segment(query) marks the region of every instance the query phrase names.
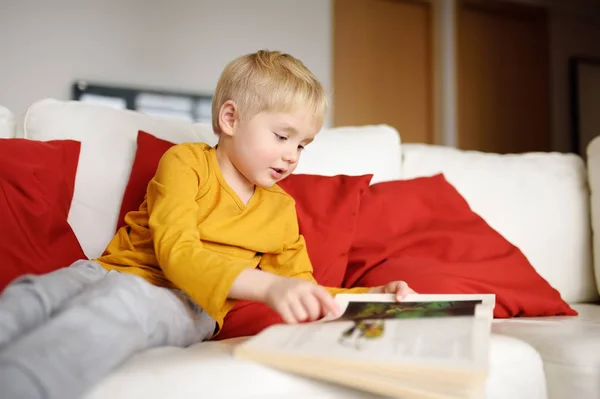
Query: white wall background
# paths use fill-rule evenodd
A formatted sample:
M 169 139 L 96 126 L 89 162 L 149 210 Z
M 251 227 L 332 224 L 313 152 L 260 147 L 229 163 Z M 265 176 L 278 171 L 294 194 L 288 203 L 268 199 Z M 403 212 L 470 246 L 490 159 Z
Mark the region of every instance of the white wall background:
M 71 83 L 78 78 L 97 82 L 211 93 L 225 64 L 237 56 L 264 48 L 288 52 L 301 59 L 323 83 L 327 90 L 331 90 L 331 19 L 330 2 L 320 0 L 18 0 L 0 0 L 0 102 L 20 117 L 32 102 L 47 97 L 69 100 Z
M 237 56 L 263 48 L 283 50 L 301 58 L 330 91 L 332 87 L 332 23 L 331 0 L 10 0 L 0 0 L 0 103 L 21 117 L 30 103 L 45 97 L 69 99 L 71 85 L 76 78 L 97 82 L 196 92 L 212 92 L 220 72 L 226 63 Z M 525 3 L 550 5 L 550 41 L 552 100 L 552 131 L 554 150 L 570 151 L 570 126 L 568 58 L 575 55 L 600 56 L 600 19 L 597 5 L 595 13 L 589 13 L 590 5 L 598 4 L 597 0 L 517 0 Z

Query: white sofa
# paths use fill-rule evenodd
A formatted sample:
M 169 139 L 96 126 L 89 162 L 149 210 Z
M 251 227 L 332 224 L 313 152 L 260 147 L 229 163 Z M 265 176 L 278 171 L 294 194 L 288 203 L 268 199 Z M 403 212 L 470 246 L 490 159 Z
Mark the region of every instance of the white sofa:
M 592 229 L 600 232 L 600 138 L 591 143 L 589 150 L 589 173 L 579 156 L 558 153 L 502 155 L 467 152 L 445 147 L 400 143 L 400 134 L 386 125 L 328 129 L 321 133 L 303 156 L 296 173 L 314 173 L 327 175 L 374 173 L 374 182 L 428 175 L 443 172 L 476 211 L 493 227 L 524 252 L 535 268 L 581 315 L 574 317 L 557 317 L 494 320 L 487 398 L 534 399 L 600 398 L 600 247 L 600 239 L 592 239 Z M 74 196 L 68 220 L 88 257 L 100 254 L 112 236 L 136 149 L 136 136 L 139 129 L 174 142 L 193 141 L 216 142 L 209 126 L 152 117 L 132 112 L 79 103 L 48 99 L 31 104 L 23 121 L 16 121 L 6 109 L 0 109 L 0 137 L 23 137 L 34 140 L 75 139 L 82 143 Z M 190 398 L 195 397 L 238 398 L 367 398 L 371 395 L 269 369 L 253 363 L 232 359 L 230 349 L 236 340 L 200 343 L 185 349 L 159 348 L 137 355 L 87 393 L 85 399 L 124 398 Z M 598 258 L 594 271 L 593 252 Z

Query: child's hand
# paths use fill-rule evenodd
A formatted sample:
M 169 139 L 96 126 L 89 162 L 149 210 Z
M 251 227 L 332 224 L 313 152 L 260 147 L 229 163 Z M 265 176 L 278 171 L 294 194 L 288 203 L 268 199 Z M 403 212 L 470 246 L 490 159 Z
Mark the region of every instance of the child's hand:
M 274 280 L 267 290 L 266 295 L 266 303 L 280 314 L 286 323 L 293 324 L 305 321 L 313 321 L 325 316 L 328 312 L 332 312 L 335 316 L 339 314 L 339 308 L 332 295 L 324 288 L 308 281 L 294 278 L 281 277 Z
M 371 288 L 368 292 L 371 293 L 390 293 L 395 294 L 397 300 L 399 301 L 405 298 L 409 293 L 416 293 L 408 285 L 405 281 L 393 281 L 385 285 Z

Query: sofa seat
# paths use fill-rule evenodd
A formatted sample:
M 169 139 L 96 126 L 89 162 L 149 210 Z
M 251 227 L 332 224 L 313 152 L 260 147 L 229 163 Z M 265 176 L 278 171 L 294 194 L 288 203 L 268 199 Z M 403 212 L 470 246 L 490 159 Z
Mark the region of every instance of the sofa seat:
M 545 373 L 548 384 L 548 399 L 570 398 L 587 399 L 597 399 L 600 391 L 600 305 L 594 304 L 576 304 L 571 306 L 580 314 L 576 317 L 549 317 L 494 320 L 492 332 L 516 338 L 528 343 L 538 352 L 543 360 Z
M 231 354 L 232 347 L 243 339 L 203 342 L 184 349 L 171 347 L 148 350 L 133 357 L 87 393 L 83 399 L 125 398 L 129 399 L 140 398 L 148 399 L 213 397 L 224 398 L 311 398 L 329 399 L 334 398 L 355 399 L 378 398 L 379 396 L 279 371 L 252 362 L 234 359 Z M 508 336 L 493 334 L 490 348 L 490 374 L 486 389 L 486 399 L 547 399 L 545 380 L 542 361 L 538 353 L 527 343 Z

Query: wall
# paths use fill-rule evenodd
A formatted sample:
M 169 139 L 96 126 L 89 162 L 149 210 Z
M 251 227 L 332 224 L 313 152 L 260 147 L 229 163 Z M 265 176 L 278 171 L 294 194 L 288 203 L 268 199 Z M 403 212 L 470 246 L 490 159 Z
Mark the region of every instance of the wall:
M 102 0 L 58 0 L 51 2 L 31 0 L 0 0 L 0 103 L 20 116 L 33 101 L 46 97 L 69 99 L 71 82 L 80 78 L 110 83 L 202 92 L 211 92 L 222 68 L 229 60 L 241 54 L 261 48 L 282 49 L 300 57 L 321 80 L 328 90 L 332 89 L 331 0 L 176 0 L 170 1 L 146 0 Z M 515 0 L 532 4 L 550 4 L 550 17 L 553 148 L 560 151 L 570 151 L 570 122 L 568 68 L 568 57 L 575 55 L 600 56 L 600 21 L 597 2 L 593 0 Z
M 0 0 L 0 103 L 20 116 L 32 102 L 47 97 L 69 100 L 71 83 L 78 78 L 98 82 L 197 92 L 212 92 L 222 69 L 228 61 L 240 55 L 262 48 L 277 49 L 289 52 L 303 60 L 329 90 L 331 86 L 331 14 L 329 1 L 315 0 L 175 0 L 169 1 L 147 0 L 59 0 L 48 2 L 32 0 Z

